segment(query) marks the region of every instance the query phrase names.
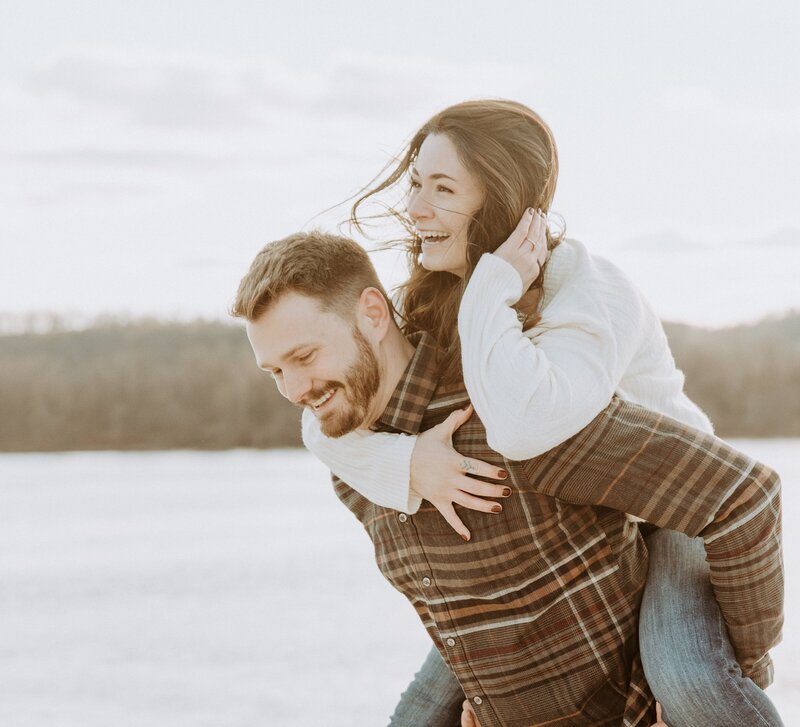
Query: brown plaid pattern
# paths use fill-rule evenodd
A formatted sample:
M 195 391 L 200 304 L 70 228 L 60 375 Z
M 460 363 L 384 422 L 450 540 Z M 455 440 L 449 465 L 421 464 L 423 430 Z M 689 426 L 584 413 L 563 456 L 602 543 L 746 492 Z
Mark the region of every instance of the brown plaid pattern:
M 459 513 L 474 536 L 465 544 L 428 502 L 412 517 L 375 505 L 334 477 L 336 494 L 363 524 L 374 544 L 377 562 L 384 576 L 411 601 L 439 650 L 458 679 L 484 727 L 651 725 L 655 718 L 654 701 L 644 677 L 638 651 L 638 609 L 647 570 L 647 553 L 638 527 L 624 513 L 635 514 L 656 525 L 704 537 L 715 591 L 737 656 L 746 674 L 764 687 L 772 680 L 768 650 L 779 641 L 782 623 L 783 577 L 780 537 L 780 486 L 777 474 L 713 437 L 616 398 L 590 425 L 567 442 L 534 459 L 512 463 L 487 447 L 484 427 L 475 415 L 457 431 L 453 442 L 459 452 L 507 468 L 514 491 L 500 516 L 461 509 Z M 436 387 L 433 344 L 424 335 L 379 424 L 381 430 L 416 433 L 442 422 L 450 412 L 469 403 L 463 387 Z

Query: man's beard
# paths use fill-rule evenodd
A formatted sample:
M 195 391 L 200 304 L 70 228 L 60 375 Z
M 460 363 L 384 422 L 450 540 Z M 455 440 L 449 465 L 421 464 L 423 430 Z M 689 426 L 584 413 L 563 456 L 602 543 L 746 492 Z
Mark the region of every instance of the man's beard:
M 338 407 L 326 413 L 318 419 L 322 433 L 331 438 L 338 438 L 354 430 L 363 424 L 368 415 L 370 406 L 378 390 L 380 381 L 380 373 L 377 359 L 367 340 L 357 327 L 353 326 L 352 334 L 357 347 L 356 361 L 345 373 L 343 382 L 326 382 L 325 386 L 310 393 L 303 401 L 313 401 L 319 399 L 327 391 L 335 387 L 343 396 L 343 401 L 338 403 Z

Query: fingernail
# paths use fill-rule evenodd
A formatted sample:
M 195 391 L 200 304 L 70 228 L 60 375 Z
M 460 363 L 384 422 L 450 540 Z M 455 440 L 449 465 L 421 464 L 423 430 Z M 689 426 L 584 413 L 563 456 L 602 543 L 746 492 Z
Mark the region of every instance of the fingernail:
M 464 541 L 467 542 L 470 540 L 470 536 L 462 533 L 461 536 Z
M 500 513 L 502 510 L 502 506 L 498 504 L 495 504 L 490 510 L 494 513 Z
M 534 211 L 532 207 L 529 207 L 527 210 L 527 211 L 529 215 L 533 215 L 534 213 Z
M 498 477 L 501 479 L 505 479 L 509 476 L 507 471 L 503 469 L 499 469 L 498 472 Z
M 507 487 L 503 489 L 503 494 L 502 492 L 503 497 L 509 497 L 511 494 L 511 489 Z

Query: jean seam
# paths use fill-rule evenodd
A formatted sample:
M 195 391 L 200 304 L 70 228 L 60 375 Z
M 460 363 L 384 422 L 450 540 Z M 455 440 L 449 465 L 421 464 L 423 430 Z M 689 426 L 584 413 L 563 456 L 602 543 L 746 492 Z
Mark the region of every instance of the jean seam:
M 741 687 L 738 682 L 738 680 L 728 675 L 725 680 L 733 684 L 734 687 L 742 698 L 751 708 L 754 715 L 757 715 L 761 722 L 766 727 L 774 727 L 771 723 L 765 719 L 759 707 L 750 700 L 746 693 Z M 741 679 L 746 679 L 747 677 L 742 676 Z
M 726 659 L 738 672 L 739 676 L 735 678 L 728 672 L 725 678 L 727 682 L 731 683 L 744 702 L 749 705 L 754 715 L 758 717 L 764 727 L 771 727 L 770 722 L 766 720 L 758 706 L 751 701 L 739 682 L 740 679 L 747 679 L 741 671 L 741 667 L 735 657 L 731 662 L 727 657 Z M 723 619 L 721 613 L 717 622 L 717 636 L 721 639 L 724 644 L 727 640 L 727 632 L 725 628 Z

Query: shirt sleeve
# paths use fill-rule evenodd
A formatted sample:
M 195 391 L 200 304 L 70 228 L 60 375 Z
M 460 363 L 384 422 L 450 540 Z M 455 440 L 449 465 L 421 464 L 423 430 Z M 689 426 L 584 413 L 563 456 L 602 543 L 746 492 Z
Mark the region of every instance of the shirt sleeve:
M 479 261 L 462 298 L 458 322 L 465 384 L 476 412 L 486 427 L 489 446 L 514 461 L 536 456 L 570 438 L 590 422 L 608 404 L 642 340 L 646 322 L 644 300 L 625 276 L 614 265 L 591 257 L 584 251 L 578 256 L 560 288 L 542 311 L 542 318 L 534 329 L 525 333 L 513 307 L 522 295 L 522 282 L 515 268 L 494 254 L 485 254 Z
M 302 417 L 302 435 L 305 446 L 338 477 L 363 496 L 377 505 L 412 514 L 420 508 L 421 498 L 410 489 L 410 465 L 412 453 L 416 442 L 416 436 L 358 430 L 335 439 L 327 437 L 321 431 L 318 420 L 312 413 L 304 409 Z
M 658 526 L 703 537 L 715 595 L 728 630 L 730 640 L 744 674 L 763 688 L 772 682 L 772 665 L 768 650 L 780 642 L 783 619 L 784 578 L 781 539 L 781 501 L 779 476 L 769 467 L 750 458 L 714 436 L 689 427 L 677 421 L 615 398 L 607 409 L 557 453 L 549 453 L 525 463 L 526 479 L 536 491 L 576 504 L 603 506 L 638 516 Z

